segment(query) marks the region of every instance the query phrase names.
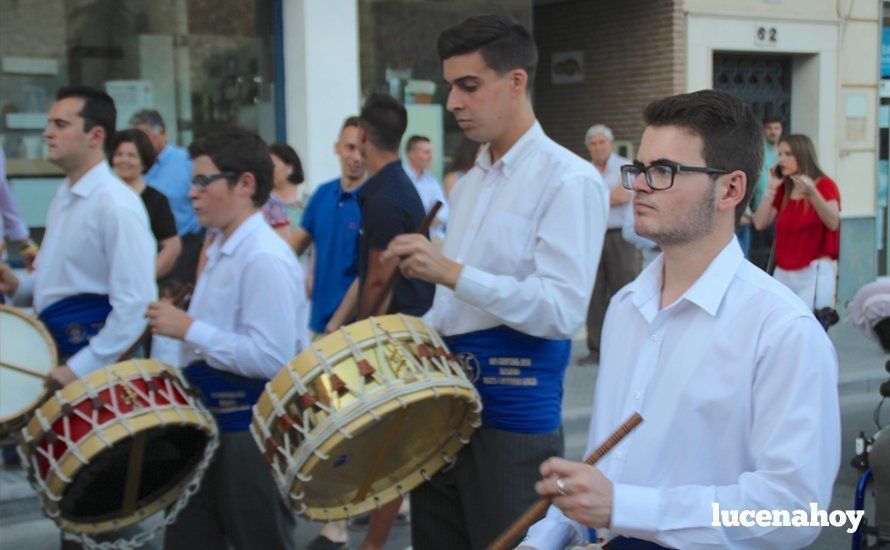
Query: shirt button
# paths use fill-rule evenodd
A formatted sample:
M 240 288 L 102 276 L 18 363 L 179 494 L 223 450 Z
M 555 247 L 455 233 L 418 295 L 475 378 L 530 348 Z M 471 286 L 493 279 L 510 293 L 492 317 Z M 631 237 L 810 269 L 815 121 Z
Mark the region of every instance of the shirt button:
M 614 454 L 615 459 L 617 460 L 621 460 L 623 456 L 621 452 L 620 451 L 616 451 Z
M 636 392 L 634 395 L 634 399 L 637 400 L 641 399 L 641 392 Z
M 658 335 L 654 334 L 653 334 L 649 336 L 649 339 L 652 341 L 657 342 L 659 339 Z

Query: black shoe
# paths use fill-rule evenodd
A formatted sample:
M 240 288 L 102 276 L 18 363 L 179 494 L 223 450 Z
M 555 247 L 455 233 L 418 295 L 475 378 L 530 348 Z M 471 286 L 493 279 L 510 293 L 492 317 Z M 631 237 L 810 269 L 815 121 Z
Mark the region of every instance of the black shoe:
M 338 543 L 334 542 L 322 535 L 318 535 L 306 546 L 306 550 L 344 550 L 348 547 L 346 543 Z

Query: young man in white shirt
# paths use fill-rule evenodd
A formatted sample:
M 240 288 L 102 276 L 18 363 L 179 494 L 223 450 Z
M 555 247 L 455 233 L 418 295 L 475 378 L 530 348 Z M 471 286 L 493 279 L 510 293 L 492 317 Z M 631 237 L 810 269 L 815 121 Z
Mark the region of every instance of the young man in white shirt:
M 612 548 L 801 548 L 813 542 L 820 527 L 758 525 L 761 517 L 747 526 L 724 526 L 715 516 L 714 507 L 741 515 L 745 511 L 826 509 L 841 457 L 836 351 L 807 306 L 788 289 L 745 260 L 734 231 L 754 190 L 763 156 L 759 123 L 749 105 L 722 92 L 708 90 L 657 100 L 644 111 L 646 126 L 634 165 L 622 168 L 623 183 L 634 190 L 635 231 L 659 244 L 663 252 L 638 278 L 614 296 L 605 319 L 601 362 L 595 393 L 588 450 L 599 444 L 634 411 L 645 420 L 594 467 L 553 457 L 542 465 L 537 491 L 553 502 L 547 517 L 531 528 L 522 547 L 556 549 L 586 540 L 589 527 Z
M 113 100 L 104 92 L 84 85 L 61 88 L 50 110 L 44 135 L 50 160 L 64 171 L 66 178 L 49 206 L 43 244 L 34 265 L 35 271 L 19 279 L 6 265 L 0 264 L 0 293 L 13 294 L 15 303 L 32 304 L 56 342 L 62 364 L 47 374 L 46 384 L 49 389 L 58 389 L 91 372 L 112 364 L 139 338 L 145 328 L 144 316 L 148 303 L 158 297 L 154 279 L 155 245 L 144 204 L 114 175 L 106 160 L 105 146 L 115 131 L 116 111 Z
M 308 345 L 308 305 L 303 288 L 303 274 L 289 246 L 265 223 L 260 210 L 271 192 L 273 168 L 267 145 L 255 134 L 245 130 L 231 129 L 196 140 L 188 148 L 195 165 L 190 197 L 200 223 L 218 233 L 206 252 L 207 262 L 199 278 L 187 313 L 167 303 L 152 302 L 147 313 L 154 333 L 182 340 L 180 364 L 187 379 L 199 391 L 221 430 L 220 447 L 196 494 L 165 533 L 165 549 L 224 548 L 228 543 L 237 548 L 295 548 L 295 519 L 283 501 L 267 466 L 249 431 L 252 408 L 268 380 Z
M 412 492 L 412 540 L 415 548 L 484 548 L 537 497 L 533 489 L 538 461 L 562 453 L 561 409 L 563 376 L 569 361 L 571 338 L 583 323 L 601 251 L 608 209 L 607 190 L 594 166 L 547 138 L 535 118 L 529 95 L 537 60 L 536 45 L 527 30 L 509 17 L 479 15 L 443 32 L 439 39 L 439 53 L 450 90 L 447 106 L 469 139 L 485 143 L 474 168 L 462 177 L 452 193 L 452 206 L 447 236 L 441 253 L 420 235 L 402 235 L 389 244 L 385 259 L 399 258 L 403 275 L 437 284 L 433 307 L 424 318 L 444 336 L 453 354 L 467 354 L 470 373 L 483 399 L 483 424 L 462 451 L 455 465 Z

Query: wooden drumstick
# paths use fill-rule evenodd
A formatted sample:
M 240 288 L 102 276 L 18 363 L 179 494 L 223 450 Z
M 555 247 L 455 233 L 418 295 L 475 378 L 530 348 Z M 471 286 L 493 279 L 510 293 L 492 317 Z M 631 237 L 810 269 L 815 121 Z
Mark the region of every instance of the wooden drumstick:
M 513 547 L 527 529 L 544 516 L 551 503 L 550 499 L 542 498 L 535 503 L 493 542 L 488 546 L 488 550 L 506 550 Z M 592 453 L 583 460 L 584 463 L 592 466 L 597 462 L 644 420 L 638 413 L 634 413 L 604 442 Z
M 375 315 L 377 311 L 387 297 L 392 291 L 401 277 L 401 273 L 400 269 L 396 268 L 387 281 L 383 289 L 374 301 L 370 311 L 369 316 Z M 424 234 L 428 231 L 439 210 L 443 204 L 441 201 L 437 201 L 430 210 L 415 233 Z
M 6 368 L 23 374 L 42 379 L 46 377 L 46 373 L 41 373 L 22 367 L 11 364 L 4 361 L 0 361 L 0 367 Z
M 117 359 L 116 363 L 124 361 L 130 357 L 151 335 L 151 327 L 149 325 L 135 342 Z M 192 284 L 187 284 L 173 297 L 172 304 L 177 307 L 181 305 L 192 291 L 193 289 Z

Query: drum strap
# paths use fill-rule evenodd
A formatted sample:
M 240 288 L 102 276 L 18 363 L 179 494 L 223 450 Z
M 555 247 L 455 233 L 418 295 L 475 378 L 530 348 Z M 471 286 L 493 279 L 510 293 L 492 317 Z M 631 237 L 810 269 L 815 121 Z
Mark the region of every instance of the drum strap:
M 545 339 L 525 334 L 505 326 L 498 327 L 443 338 L 445 342 L 464 367 L 480 394 L 483 403 L 482 426 L 518 433 L 537 434 L 549 433 L 560 428 L 564 374 L 570 359 L 571 341 Z
M 60 362 L 64 362 L 88 344 L 90 339 L 100 331 L 112 309 L 108 296 L 96 294 L 79 294 L 62 299 L 45 308 L 39 315 L 39 319 L 44 323 L 56 343 L 59 352 Z
M 250 425 L 252 417 L 252 408 L 265 388 L 267 380 L 249 378 L 215 368 L 203 361 L 190 363 L 182 371 L 189 383 L 201 393 L 204 403 L 216 419 L 220 430 L 224 432 L 247 430 Z

